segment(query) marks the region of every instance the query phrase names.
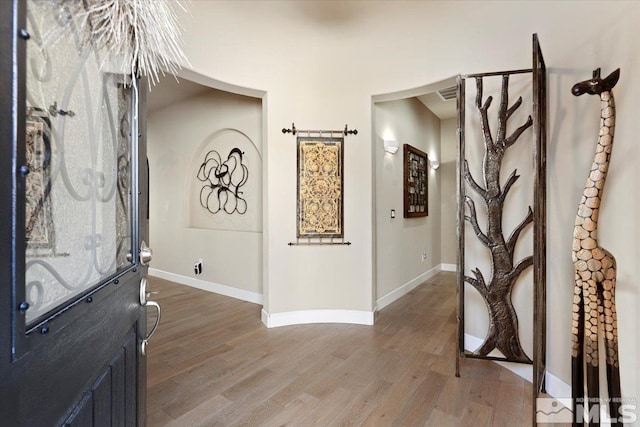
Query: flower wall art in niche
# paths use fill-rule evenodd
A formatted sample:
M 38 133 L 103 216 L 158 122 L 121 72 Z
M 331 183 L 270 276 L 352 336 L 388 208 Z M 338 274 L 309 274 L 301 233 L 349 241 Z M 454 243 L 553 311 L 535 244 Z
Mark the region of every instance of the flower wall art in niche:
M 200 204 L 212 214 L 223 212 L 229 214 L 245 214 L 247 210 L 247 203 L 243 196 L 242 188 L 247 182 L 249 175 L 247 165 L 243 163 L 243 152 L 238 148 L 232 148 L 226 160 L 223 161 L 219 153 L 211 149 L 206 155 L 197 173 L 197 178 L 205 183 L 200 192 Z
M 297 237 L 343 237 L 343 138 L 298 137 L 297 142 L 298 175 L 297 196 L 298 201 L 297 214 Z

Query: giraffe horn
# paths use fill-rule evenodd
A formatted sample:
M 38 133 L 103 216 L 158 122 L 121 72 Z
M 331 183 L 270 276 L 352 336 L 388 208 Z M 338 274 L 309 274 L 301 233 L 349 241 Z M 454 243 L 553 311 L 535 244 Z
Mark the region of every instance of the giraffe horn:
M 610 91 L 617 83 L 620 77 L 620 68 L 619 68 L 614 71 L 608 76 L 604 79 L 604 87 L 608 90 Z
M 601 77 L 601 68 L 597 68 L 597 69 L 593 71 L 592 78 L 595 79 L 600 79 Z

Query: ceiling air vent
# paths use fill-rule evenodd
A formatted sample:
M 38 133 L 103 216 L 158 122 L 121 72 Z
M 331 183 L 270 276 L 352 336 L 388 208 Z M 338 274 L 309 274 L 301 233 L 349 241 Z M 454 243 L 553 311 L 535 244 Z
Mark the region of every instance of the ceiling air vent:
M 437 91 L 438 94 L 443 101 L 448 101 L 455 100 L 456 98 L 457 89 L 456 85 L 451 87 L 440 90 Z

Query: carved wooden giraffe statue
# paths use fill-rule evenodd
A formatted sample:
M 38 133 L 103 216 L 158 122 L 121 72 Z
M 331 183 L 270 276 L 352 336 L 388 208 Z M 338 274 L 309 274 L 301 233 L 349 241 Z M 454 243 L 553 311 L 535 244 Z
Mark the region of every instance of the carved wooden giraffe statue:
M 572 359 L 572 382 L 574 415 L 576 409 L 576 399 L 584 399 L 584 368 L 586 362 L 587 398 L 599 399 L 599 372 L 598 339 L 603 329 L 606 352 L 606 372 L 610 402 L 609 409 L 612 426 L 623 425 L 617 422 L 621 397 L 618 354 L 617 316 L 614 296 L 616 280 L 616 262 L 614 256 L 597 243 L 597 224 L 599 209 L 612 151 L 615 123 L 615 107 L 612 89 L 618 81 L 620 73 L 618 69 L 602 80 L 599 68 L 593 72 L 593 78 L 576 84 L 571 91 L 576 97 L 585 93 L 601 96 L 601 116 L 599 136 L 595 155 L 578 210 L 575 222 L 572 259 L 575 267 L 575 285 L 574 289 L 572 331 L 573 336 Z M 589 403 L 589 411 L 597 416 L 599 409 L 597 404 Z M 574 425 L 583 424 L 577 422 L 574 416 Z M 589 425 L 599 425 L 598 421 Z

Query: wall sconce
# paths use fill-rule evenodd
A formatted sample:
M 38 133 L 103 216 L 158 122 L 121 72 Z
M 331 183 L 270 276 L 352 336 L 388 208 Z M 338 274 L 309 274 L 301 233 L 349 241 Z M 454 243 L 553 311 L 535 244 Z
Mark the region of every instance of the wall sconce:
M 439 161 L 435 160 L 430 160 L 430 165 L 431 167 L 434 171 L 438 169 L 440 165 Z
M 386 140 L 385 138 L 384 143 L 384 148 L 385 152 L 392 154 L 395 154 L 398 150 L 398 141 L 392 140 Z

